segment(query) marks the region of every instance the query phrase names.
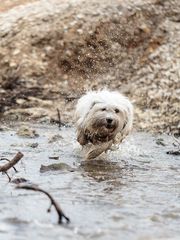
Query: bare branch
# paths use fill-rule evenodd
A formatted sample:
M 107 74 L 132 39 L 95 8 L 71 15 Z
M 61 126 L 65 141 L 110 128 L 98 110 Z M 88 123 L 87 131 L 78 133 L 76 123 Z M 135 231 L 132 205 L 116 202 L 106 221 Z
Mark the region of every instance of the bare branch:
M 8 178 L 9 182 L 11 182 L 11 178 L 8 174 L 7 172 L 3 172 Z
M 51 202 L 50 204 L 51 204 L 49 208 L 48 207 L 48 212 L 50 211 L 51 207 L 51 205 L 53 205 L 57 213 L 59 218 L 58 220 L 58 224 L 62 224 L 62 219 L 64 218 L 68 224 L 70 221 L 71 220 L 67 217 L 65 215 L 58 204 L 50 194 L 46 191 L 36 186 L 24 185 L 20 185 L 15 188 L 19 189 L 23 189 L 36 191 L 44 193 L 46 195 L 47 195 Z
M 2 161 L 6 161 L 10 162 L 10 160 L 6 158 L 1 158 L 0 160 Z M 18 172 L 16 168 L 13 166 L 12 167 L 16 173 L 17 172 Z
M 14 157 L 14 158 L 7 163 L 2 166 L 0 166 L 0 172 L 6 172 L 12 167 L 17 164 L 24 155 L 20 152 L 18 152 Z

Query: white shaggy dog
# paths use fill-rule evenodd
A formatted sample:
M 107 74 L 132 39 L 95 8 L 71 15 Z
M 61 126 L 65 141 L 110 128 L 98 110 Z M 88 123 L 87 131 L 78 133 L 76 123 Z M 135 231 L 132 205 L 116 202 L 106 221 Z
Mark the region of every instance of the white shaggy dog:
M 124 138 L 128 135 L 132 128 L 133 120 L 133 107 L 130 101 L 124 96 L 119 93 L 114 91 L 103 90 L 101 91 L 92 91 L 88 92 L 83 96 L 79 100 L 77 104 L 75 114 L 75 118 L 77 130 L 77 139 L 79 143 L 83 146 L 88 146 L 88 151 L 85 159 L 92 159 L 98 156 L 103 152 L 111 148 L 113 144 L 120 144 Z

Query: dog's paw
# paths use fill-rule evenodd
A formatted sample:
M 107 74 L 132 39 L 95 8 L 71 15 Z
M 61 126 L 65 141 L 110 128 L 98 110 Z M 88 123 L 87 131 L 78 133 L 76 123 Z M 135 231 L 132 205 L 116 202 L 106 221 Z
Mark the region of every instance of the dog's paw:
M 94 149 L 89 151 L 87 154 L 85 158 L 88 160 L 89 160 L 93 159 L 97 157 L 104 152 L 103 151 L 100 147 L 99 149 Z
M 106 142 L 99 145 L 93 145 L 90 149 L 86 155 L 85 159 L 86 158 L 88 160 L 89 160 L 93 159 L 97 157 L 101 154 L 109 149 L 110 149 L 111 145 L 112 145 L 112 141 L 108 141 L 110 142 Z

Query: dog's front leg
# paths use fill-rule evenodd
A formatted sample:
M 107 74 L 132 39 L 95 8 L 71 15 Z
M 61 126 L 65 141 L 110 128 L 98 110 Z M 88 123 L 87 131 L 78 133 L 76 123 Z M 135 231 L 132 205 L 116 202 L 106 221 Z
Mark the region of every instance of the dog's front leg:
M 97 157 L 101 154 L 109 149 L 110 149 L 111 145 L 112 147 L 113 142 L 112 140 L 107 142 L 106 142 L 96 145 L 92 145 L 90 149 L 86 155 L 86 159 L 89 160 L 93 159 Z
M 82 146 L 87 144 L 88 142 L 87 137 L 84 132 L 83 129 L 79 129 L 77 133 L 77 141 L 81 144 L 79 145 L 83 145 Z

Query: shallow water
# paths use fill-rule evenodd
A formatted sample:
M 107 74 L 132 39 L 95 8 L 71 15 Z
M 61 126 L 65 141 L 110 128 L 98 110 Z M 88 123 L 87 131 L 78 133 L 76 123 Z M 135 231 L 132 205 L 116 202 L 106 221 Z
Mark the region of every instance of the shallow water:
M 0 205 L 0 239 L 30 239 L 34 238 L 39 239 L 101 239 L 105 240 L 130 239 L 146 240 L 153 239 L 180 239 L 180 157 L 166 154 L 166 151 L 173 149 L 173 138 L 166 135 L 157 136 L 144 133 L 134 133 L 121 145 L 119 150 L 108 153 L 108 155 L 92 161 L 83 161 L 80 151 L 76 142 L 74 129 L 69 127 L 58 130 L 57 126 L 37 125 L 32 126 L 39 133 L 39 137 L 35 138 L 19 137 L 16 133 L 19 126 L 16 125 L 5 131 L 0 131 L 0 157 L 6 157 L 11 159 L 19 150 L 24 154 L 23 160 L 16 165 L 19 172 L 15 174 L 11 169 L 8 174 L 14 178 L 23 177 L 51 193 L 60 204 L 66 215 L 70 218 L 71 224 L 57 225 L 57 215 L 53 208 L 50 214 L 46 211 L 49 206 L 49 201 L 45 195 L 37 192 L 15 189 L 15 184 L 9 183 L 6 175 L 0 175 L 0 186 L 1 190 Z M 68 164 L 73 171 L 66 170 L 40 172 L 41 165 L 47 165 L 61 162 Z M 62 136 L 48 144 L 49 139 L 57 133 Z M 31 147 L 31 143 L 39 143 L 35 149 Z M 49 159 L 49 157 L 59 157 L 58 160 Z

